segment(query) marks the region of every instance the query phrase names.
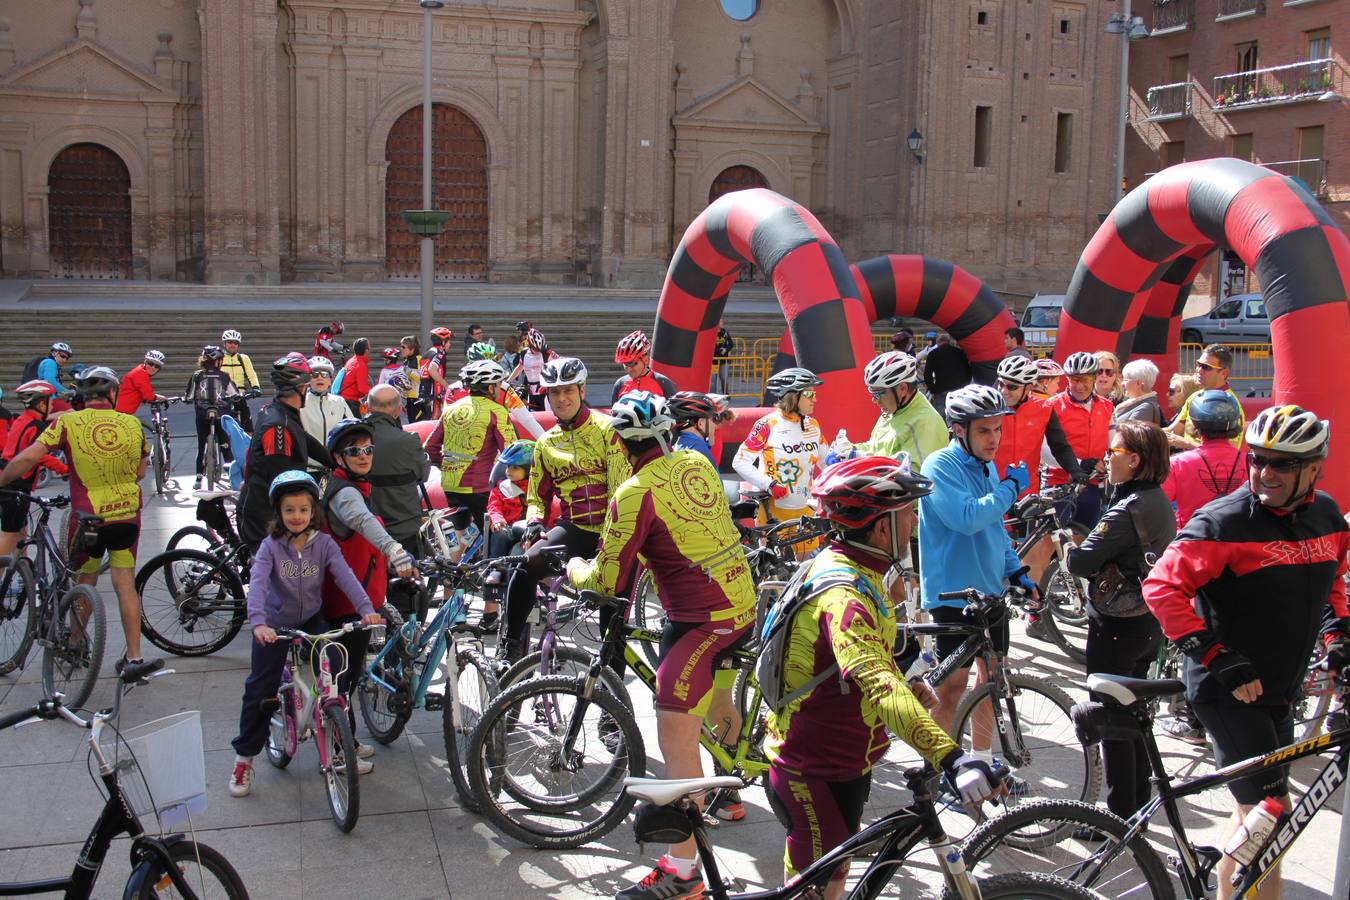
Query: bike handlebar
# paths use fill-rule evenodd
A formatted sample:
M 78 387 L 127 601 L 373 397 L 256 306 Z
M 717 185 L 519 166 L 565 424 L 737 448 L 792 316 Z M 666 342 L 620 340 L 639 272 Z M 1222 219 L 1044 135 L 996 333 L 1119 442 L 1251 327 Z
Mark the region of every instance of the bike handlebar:
M 9 488 L 0 488 L 0 495 L 8 495 L 31 501 L 44 509 L 60 509 L 68 507 L 71 501 L 69 495 L 56 495 L 49 498 Z
M 309 633 L 297 628 L 276 627 L 272 628 L 278 636 L 294 640 L 307 640 L 311 641 L 320 640 L 334 641 L 342 636 L 356 631 L 382 627 L 383 625 L 369 625 L 359 622 L 348 622 L 334 629 L 318 633 Z

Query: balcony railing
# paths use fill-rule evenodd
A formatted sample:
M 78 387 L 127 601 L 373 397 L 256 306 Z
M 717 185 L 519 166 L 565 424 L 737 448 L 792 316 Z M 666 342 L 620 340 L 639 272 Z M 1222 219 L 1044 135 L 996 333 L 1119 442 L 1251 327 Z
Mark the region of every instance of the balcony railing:
M 1265 0 L 1217 0 L 1216 21 L 1250 15 L 1265 14 Z
M 1184 30 L 1192 27 L 1194 20 L 1194 0 L 1153 0 L 1153 17 L 1151 33 L 1155 35 L 1172 31 Z
M 1333 89 L 1337 69 L 1334 59 L 1326 58 L 1218 76 L 1214 80 L 1214 102 L 1216 107 L 1226 110 L 1263 105 L 1314 100 L 1324 92 Z
M 1327 173 L 1328 169 L 1328 159 L 1311 158 L 1267 163 L 1261 163 L 1266 167 L 1287 176 L 1299 179 L 1315 197 L 1324 198 L 1328 195 Z
M 1149 121 L 1161 121 L 1189 116 L 1191 112 L 1192 83 L 1188 81 L 1152 86 L 1147 90 L 1146 101 L 1149 112 L 1148 117 Z

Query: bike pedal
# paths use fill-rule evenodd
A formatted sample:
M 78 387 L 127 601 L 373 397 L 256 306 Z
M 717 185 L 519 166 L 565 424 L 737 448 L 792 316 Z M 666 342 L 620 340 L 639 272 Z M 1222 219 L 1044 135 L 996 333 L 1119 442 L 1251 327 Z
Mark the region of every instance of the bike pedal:
M 425 699 L 424 708 L 428 711 L 438 711 L 442 709 L 444 705 L 444 699 L 443 695 L 433 694 L 428 693 Z
M 259 702 L 259 708 L 261 712 L 269 716 L 282 708 L 282 702 L 280 697 L 275 697 L 265 698 Z

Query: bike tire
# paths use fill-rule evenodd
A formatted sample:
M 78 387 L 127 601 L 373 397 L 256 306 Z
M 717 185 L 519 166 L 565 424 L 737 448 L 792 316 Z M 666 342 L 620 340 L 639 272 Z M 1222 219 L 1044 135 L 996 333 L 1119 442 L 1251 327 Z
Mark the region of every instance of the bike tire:
M 1007 677 L 1014 692 L 1004 708 L 1009 731 L 1020 731 L 1022 745 L 1030 758 L 1021 759 L 999 740 L 997 753 L 1027 785 L 1027 791 L 1035 797 L 1095 802 L 1101 785 L 1102 765 L 1098 746 L 1085 746 L 1078 740 L 1071 716 L 1072 700 L 1062 689 L 1035 676 L 1012 671 Z M 971 718 L 978 704 L 987 703 L 992 686 L 986 682 L 965 694 L 955 712 L 953 735 L 964 750 L 971 750 Z M 1008 804 L 1011 808 L 1021 801 L 1010 798 Z
M 382 745 L 389 745 L 400 736 L 411 717 L 411 701 L 410 671 L 412 664 L 406 649 L 406 640 L 400 630 L 403 624 L 401 617 L 391 604 L 387 604 L 380 610 L 386 619 L 386 641 L 398 642 L 377 662 L 372 662 L 369 669 L 361 674 L 354 690 L 363 721 L 371 735 Z M 397 685 L 397 689 L 394 693 L 371 679 L 372 673 L 378 675 L 384 682 Z M 394 698 L 400 693 L 406 695 L 397 702 Z
M 0 658 L 0 675 L 24 667 L 36 635 L 37 621 L 37 578 L 30 559 L 17 555 L 0 574 Z
M 1074 662 L 1081 664 L 1086 663 L 1086 646 L 1087 624 L 1085 615 L 1080 625 L 1073 617 L 1062 615 L 1058 612 L 1055 597 L 1066 595 L 1065 578 L 1071 577 L 1058 564 L 1048 566 L 1041 582 L 1040 589 L 1043 600 L 1043 608 L 1049 611 L 1048 615 L 1041 615 L 1040 620 L 1052 642 Z
M 58 523 L 52 530 L 63 560 L 69 565 L 73 557 L 74 550 L 73 545 L 74 533 L 71 528 L 73 511 L 68 505 L 59 515 Z M 100 577 L 110 570 L 110 556 L 105 554 L 100 563 L 97 573 Z
M 141 632 L 155 646 L 173 654 L 187 657 L 208 655 L 228 645 L 240 632 L 246 617 L 246 600 L 243 585 L 234 569 L 210 553 L 187 549 L 177 549 L 164 552 L 148 561 L 136 574 L 135 587 L 141 598 Z
M 228 547 L 225 541 L 214 531 L 204 526 L 198 525 L 189 525 L 181 528 L 170 537 L 165 548 L 166 552 L 177 549 L 189 549 L 216 555 L 225 551 Z
M 168 474 L 168 464 L 165 454 L 165 443 L 162 435 L 155 433 L 152 445 L 152 465 L 156 495 L 163 495 L 167 486 Z
M 573 678 L 587 673 L 591 660 L 591 654 L 578 648 L 561 644 L 555 640 L 552 649 L 553 660 L 550 675 L 566 675 Z M 498 677 L 499 689 L 503 691 L 523 681 L 536 677 L 542 661 L 543 651 L 536 651 L 521 658 Z M 622 679 L 611 667 L 606 666 L 601 673 L 600 682 L 605 689 L 619 698 L 628 709 L 633 709 L 631 696 Z
M 278 692 L 284 708 L 275 711 L 269 721 L 268 735 L 264 747 L 266 757 L 272 766 L 279 769 L 286 769 L 294 757 L 287 749 L 287 719 L 292 701 L 288 690 L 283 689 Z M 283 688 L 291 688 L 288 684 Z
M 1056 876 L 1038 873 L 1026 872 L 992 876 L 979 881 L 979 889 L 982 900 L 1101 900 L 1095 893 Z M 960 895 L 950 886 L 943 891 L 943 900 L 954 900 Z
M 661 632 L 666 623 L 666 614 L 657 593 L 650 569 L 643 567 L 634 584 L 631 607 L 633 611 L 634 625 L 640 628 Z M 644 640 L 641 644 L 641 650 L 648 664 L 652 666 L 657 665 L 659 657 L 659 645 Z
M 48 641 L 43 648 L 42 682 L 45 695 L 50 696 L 59 691 L 65 695 L 65 704 L 73 710 L 82 707 L 90 697 L 100 672 L 107 636 L 106 613 L 99 593 L 90 585 L 76 584 L 60 598 L 49 624 Z M 90 607 L 90 615 L 82 627 L 83 637 L 78 648 L 70 646 L 71 621 L 80 602 Z
M 1060 800 L 1038 800 L 1026 802 L 980 825 L 963 841 L 962 850 L 968 869 L 978 877 L 1034 869 L 1070 879 L 1107 898 L 1142 898 L 1150 895 L 1155 900 L 1175 900 L 1175 890 L 1167 865 L 1142 833 L 1126 843 L 1122 842 L 1130 827 L 1122 819 L 1092 804 Z M 1111 837 L 1105 842 L 1083 842 L 1071 836 L 1078 827 L 1092 828 Z M 1099 872 L 1080 871 L 1084 863 L 1098 859 L 1103 864 Z M 1058 839 L 1054 835 L 1067 831 L 1067 835 Z
M 188 884 L 199 897 L 233 900 L 248 900 L 249 894 L 239 874 L 223 854 L 206 845 L 186 839 L 167 845 L 169 856 L 178 866 Z M 164 900 L 183 896 L 172 882 L 161 860 L 156 857 L 150 857 L 139 864 L 128 881 L 126 895 L 141 900 Z
M 323 773 L 331 817 L 340 831 L 348 834 L 355 828 L 359 818 L 360 804 L 358 762 L 355 741 L 346 709 L 340 703 L 331 702 L 323 708 L 324 729 L 319 739 L 327 742 L 328 765 Z
M 521 714 L 521 706 L 527 702 L 569 697 L 580 700 L 576 680 L 565 675 L 526 680 L 499 694 L 471 735 L 468 749 L 470 784 L 482 814 L 501 832 L 524 844 L 543 849 L 576 848 L 607 835 L 629 814 L 637 799 L 619 788 L 624 777 L 646 774 L 645 750 L 641 733 L 630 711 L 607 691 L 596 691 L 586 700 L 583 717 L 593 714 L 597 724 L 606 716 L 615 724 L 609 736 L 613 748 L 607 747 L 597 727 L 594 741 L 583 735 L 589 752 L 597 747 L 611 758 L 590 769 L 601 769 L 600 778 L 584 790 L 534 799 L 550 801 L 544 811 L 517 802 L 524 776 L 534 775 L 552 779 L 562 775 L 550 750 L 557 751 L 558 729 L 536 725 L 532 713 Z M 572 758 L 572 774 L 589 768 L 583 759 Z M 510 771 L 517 759 L 527 767 L 518 773 Z M 571 792 L 571 786 L 559 781 L 559 787 Z M 530 746 L 538 736 L 538 748 Z M 547 780 L 538 783 L 548 790 Z M 524 742 L 512 742 L 523 735 Z M 566 714 L 559 721 L 571 720 Z
M 221 478 L 222 463 L 220 447 L 213 433 L 208 438 L 203 451 L 205 455 L 203 462 L 205 485 L 208 490 L 215 489 Z
M 482 719 L 484 710 L 501 691 L 491 663 L 477 650 L 465 648 L 458 651 L 456 658 L 458 676 L 453 687 L 447 682 L 446 697 L 442 704 L 442 729 L 447 762 L 457 794 L 464 806 L 472 812 L 478 812 L 477 802 L 468 775 L 468 747 L 473 730 Z M 458 726 L 454 721 L 456 708 L 460 712 Z

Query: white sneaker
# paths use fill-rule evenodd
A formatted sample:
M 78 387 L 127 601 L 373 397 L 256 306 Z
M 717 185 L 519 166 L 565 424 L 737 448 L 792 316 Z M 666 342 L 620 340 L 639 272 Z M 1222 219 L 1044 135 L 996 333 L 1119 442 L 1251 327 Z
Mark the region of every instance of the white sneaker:
M 362 759 L 358 757 L 356 763 L 358 775 L 365 775 L 373 771 L 373 762 L 367 759 Z M 345 764 L 341 762 L 337 762 L 334 767 L 337 772 L 345 772 Z
M 236 761 L 229 782 L 229 792 L 232 797 L 240 798 L 250 794 L 253 777 L 253 766 L 250 762 Z
M 358 758 L 364 760 L 372 758 L 376 752 L 375 748 L 371 745 L 359 742 L 355 745 Z

